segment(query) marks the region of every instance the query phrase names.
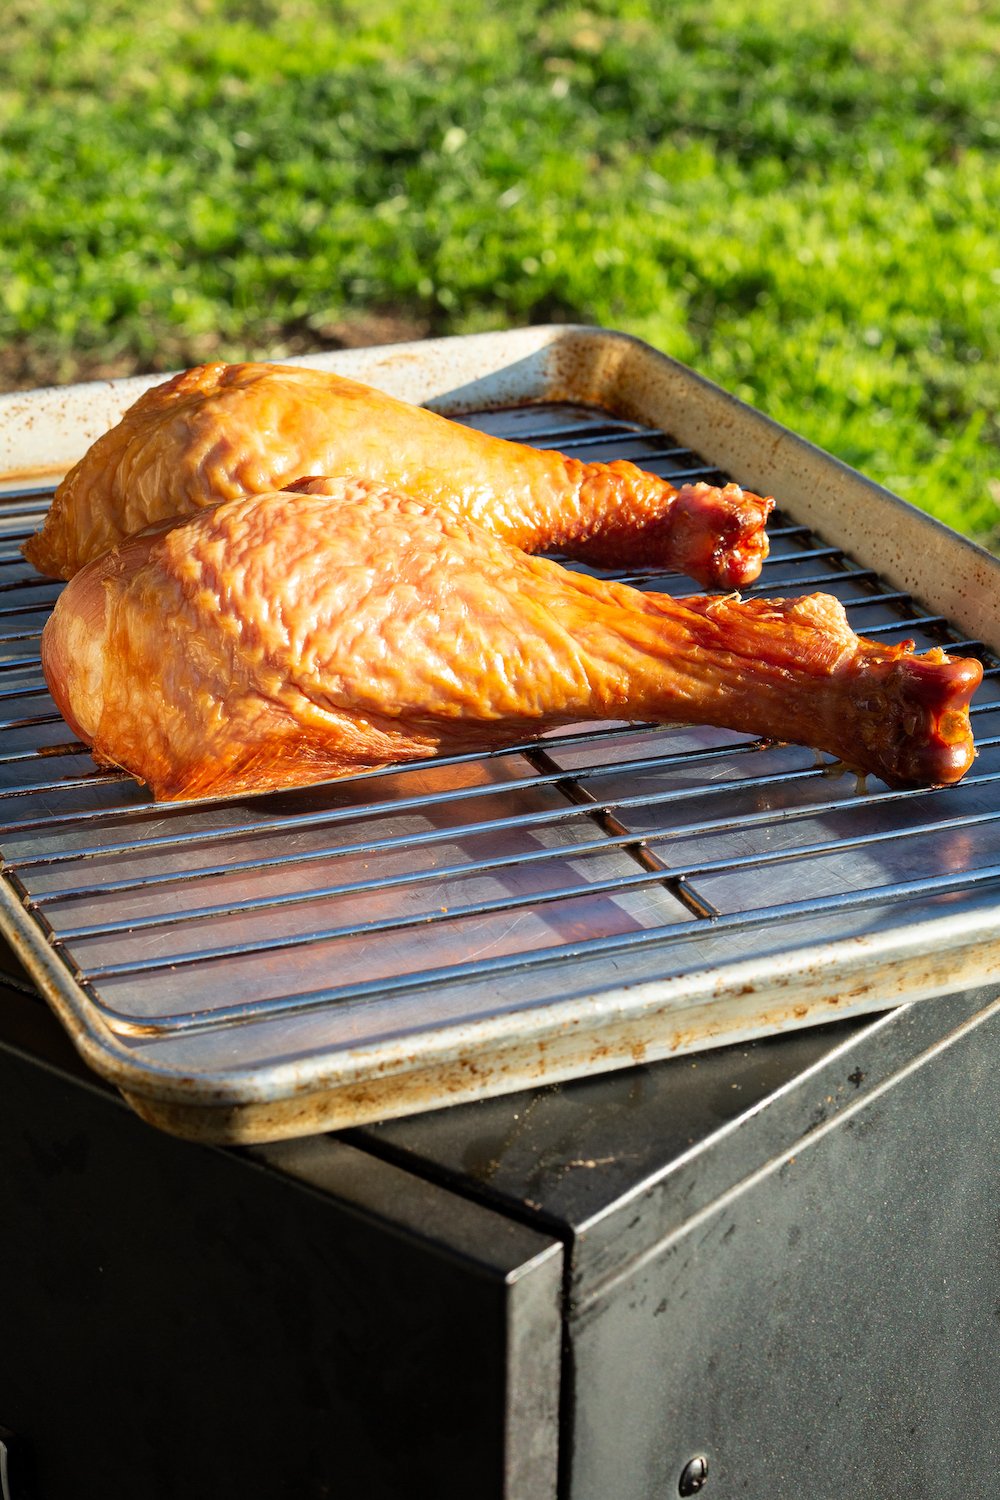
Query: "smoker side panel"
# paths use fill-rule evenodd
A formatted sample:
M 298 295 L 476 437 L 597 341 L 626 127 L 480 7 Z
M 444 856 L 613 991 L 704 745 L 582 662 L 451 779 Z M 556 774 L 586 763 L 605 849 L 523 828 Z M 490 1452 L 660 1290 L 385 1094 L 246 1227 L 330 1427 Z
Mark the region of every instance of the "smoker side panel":
M 692 1457 L 708 1457 L 708 1494 L 755 1497 L 808 1495 L 810 1500 L 951 1500 L 994 1500 L 1000 1462 L 1000 1083 L 1000 1014 L 994 1004 L 848 1110 L 796 1141 L 782 1155 L 626 1268 L 578 1311 L 571 1325 L 573 1448 L 570 1500 L 651 1500 L 678 1493 L 678 1478 Z
M 329 1165 L 325 1186 L 233 1153 L 178 1142 L 144 1126 L 111 1094 L 11 1043 L 11 1015 L 39 1002 L 2 990 L 4 1033 L 0 1041 L 0 1426 L 15 1434 L 12 1500 L 167 1500 L 201 1494 L 217 1500 L 314 1500 L 335 1495 L 442 1500 L 468 1496 L 532 1500 L 555 1495 L 562 1247 L 531 1230 L 334 1141 L 321 1140 Z

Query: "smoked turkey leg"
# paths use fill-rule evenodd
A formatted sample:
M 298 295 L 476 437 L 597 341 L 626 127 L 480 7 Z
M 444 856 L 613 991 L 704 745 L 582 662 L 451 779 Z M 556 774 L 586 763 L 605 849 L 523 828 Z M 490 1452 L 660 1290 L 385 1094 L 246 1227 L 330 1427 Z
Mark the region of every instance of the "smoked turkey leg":
M 77 574 L 59 600 L 42 637 L 43 666 L 56 703 L 99 760 L 123 766 L 165 800 L 284 787 L 443 751 L 498 748 L 562 724 L 603 718 L 711 724 L 820 748 L 893 784 L 940 784 L 958 780 L 974 757 L 967 707 L 983 671 L 977 662 L 867 642 L 852 633 L 839 602 L 823 594 L 797 600 L 675 599 L 568 572 L 553 561 L 531 557 L 467 519 L 363 481 L 343 481 L 333 495 L 274 493 L 235 500 L 136 536 Z
M 145 393 L 110 432 L 103 434 L 60 484 L 42 530 L 24 544 L 24 555 L 42 573 L 66 578 L 125 537 L 152 523 L 241 495 L 279 490 L 312 475 L 350 476 L 380 482 L 467 517 L 529 552 L 556 549 L 600 565 L 640 565 L 676 569 L 710 588 L 739 588 L 756 578 L 768 550 L 764 526 L 774 502 L 732 486 L 686 485 L 680 489 L 628 462 L 592 463 L 495 438 L 336 375 L 307 368 L 261 364 L 215 365 L 194 368 Z

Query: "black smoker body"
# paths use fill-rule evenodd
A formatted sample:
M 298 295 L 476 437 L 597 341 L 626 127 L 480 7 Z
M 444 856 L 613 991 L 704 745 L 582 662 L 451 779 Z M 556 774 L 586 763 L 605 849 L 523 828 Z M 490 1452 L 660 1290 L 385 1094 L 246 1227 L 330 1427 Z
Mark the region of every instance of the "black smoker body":
M 142 1500 L 354 1497 L 667 1500 L 703 1482 L 706 1496 L 992 1500 L 1000 1491 L 1000 1237 L 998 1222 L 1000 991 L 958 994 L 869 1018 L 333 1135 L 235 1151 L 177 1141 L 146 1126 L 83 1069 L 48 1010 L 15 975 L 0 993 L 0 1271 L 3 1289 L 0 1401 L 9 1500 Z

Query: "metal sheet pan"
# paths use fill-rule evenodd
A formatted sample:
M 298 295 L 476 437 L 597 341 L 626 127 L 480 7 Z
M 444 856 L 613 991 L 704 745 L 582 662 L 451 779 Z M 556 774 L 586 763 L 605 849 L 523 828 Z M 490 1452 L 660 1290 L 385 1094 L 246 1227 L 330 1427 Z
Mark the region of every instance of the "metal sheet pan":
M 19 560 L 18 539 L 36 527 L 56 477 L 158 376 L 0 397 L 0 925 L 90 1064 L 156 1126 L 216 1142 L 265 1140 L 335 1128 L 887 1007 L 994 979 L 1000 969 L 1000 687 L 997 560 L 647 345 L 601 329 L 554 327 L 319 356 L 301 362 L 340 371 L 502 434 L 596 458 L 628 457 L 662 474 L 732 479 L 780 497 L 770 558 L 757 592 L 836 592 L 859 632 L 955 644 L 983 657 L 988 673 L 974 710 L 980 756 L 964 784 L 947 791 L 900 793 L 835 774 L 807 751 L 708 730 L 598 724 L 498 755 L 454 757 L 278 795 L 157 808 L 127 777 L 98 771 L 55 712 L 38 669 L 37 635 L 58 590 Z M 649 574 L 632 581 L 680 594 L 691 581 Z

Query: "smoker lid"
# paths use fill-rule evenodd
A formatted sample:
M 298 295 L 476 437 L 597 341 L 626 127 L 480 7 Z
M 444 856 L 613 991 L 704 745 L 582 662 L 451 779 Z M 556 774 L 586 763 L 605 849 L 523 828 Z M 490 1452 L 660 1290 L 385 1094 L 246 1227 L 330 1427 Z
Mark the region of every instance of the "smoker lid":
M 353 1145 L 557 1234 L 566 1242 L 571 1306 L 578 1311 L 643 1254 L 665 1245 L 745 1185 L 801 1161 L 826 1131 L 853 1125 L 916 1066 L 933 1067 L 940 1049 L 997 1018 L 1000 988 L 993 986 L 938 998 L 933 1005 L 909 1005 L 872 1017 L 858 1018 L 539 1089 L 356 1128 L 344 1136 Z M 941 1140 L 944 1157 L 961 1143 Z

